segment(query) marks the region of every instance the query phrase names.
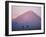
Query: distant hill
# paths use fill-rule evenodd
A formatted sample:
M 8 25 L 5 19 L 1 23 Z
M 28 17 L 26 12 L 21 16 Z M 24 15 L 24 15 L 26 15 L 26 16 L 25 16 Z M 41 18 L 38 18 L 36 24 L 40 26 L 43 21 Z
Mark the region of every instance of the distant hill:
M 13 31 L 18 30 L 37 30 L 41 29 L 41 18 L 32 11 L 29 11 L 19 16 L 15 19 L 12 20 L 12 29 Z

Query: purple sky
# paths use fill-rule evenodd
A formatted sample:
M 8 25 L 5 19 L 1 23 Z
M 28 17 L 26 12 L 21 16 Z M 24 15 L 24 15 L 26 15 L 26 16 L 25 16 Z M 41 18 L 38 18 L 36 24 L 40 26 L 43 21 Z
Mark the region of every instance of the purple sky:
M 14 19 L 19 16 L 23 14 L 28 11 L 32 11 L 37 14 L 37 15 L 41 17 L 41 7 L 37 7 L 31 6 L 18 6 L 12 5 L 12 19 Z

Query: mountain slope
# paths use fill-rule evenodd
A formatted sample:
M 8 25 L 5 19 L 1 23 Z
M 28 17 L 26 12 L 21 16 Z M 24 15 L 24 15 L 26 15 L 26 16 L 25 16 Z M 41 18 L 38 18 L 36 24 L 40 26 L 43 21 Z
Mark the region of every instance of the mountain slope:
M 12 20 L 12 28 L 13 32 L 15 30 L 32 30 L 41 29 L 41 18 L 33 12 L 31 11 L 29 11 L 25 13 L 17 17 L 17 18 Z

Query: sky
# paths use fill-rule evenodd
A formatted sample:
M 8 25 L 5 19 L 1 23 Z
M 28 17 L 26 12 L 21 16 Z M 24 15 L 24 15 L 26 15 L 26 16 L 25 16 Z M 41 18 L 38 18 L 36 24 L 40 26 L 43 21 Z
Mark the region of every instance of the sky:
M 12 19 L 14 19 L 19 16 L 23 14 L 28 11 L 32 11 L 36 14 L 41 17 L 41 7 L 31 6 L 20 6 L 12 5 L 11 9 L 12 7 L 11 11 L 12 9 Z

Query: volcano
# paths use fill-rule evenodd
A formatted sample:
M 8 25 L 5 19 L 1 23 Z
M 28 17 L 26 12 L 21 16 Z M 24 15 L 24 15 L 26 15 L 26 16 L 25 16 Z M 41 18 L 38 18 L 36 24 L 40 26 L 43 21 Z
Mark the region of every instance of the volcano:
M 16 31 L 23 30 L 37 30 L 41 29 L 41 20 L 40 16 L 39 16 L 32 11 L 28 11 L 23 14 L 19 16 L 15 19 L 12 19 L 12 31 Z

